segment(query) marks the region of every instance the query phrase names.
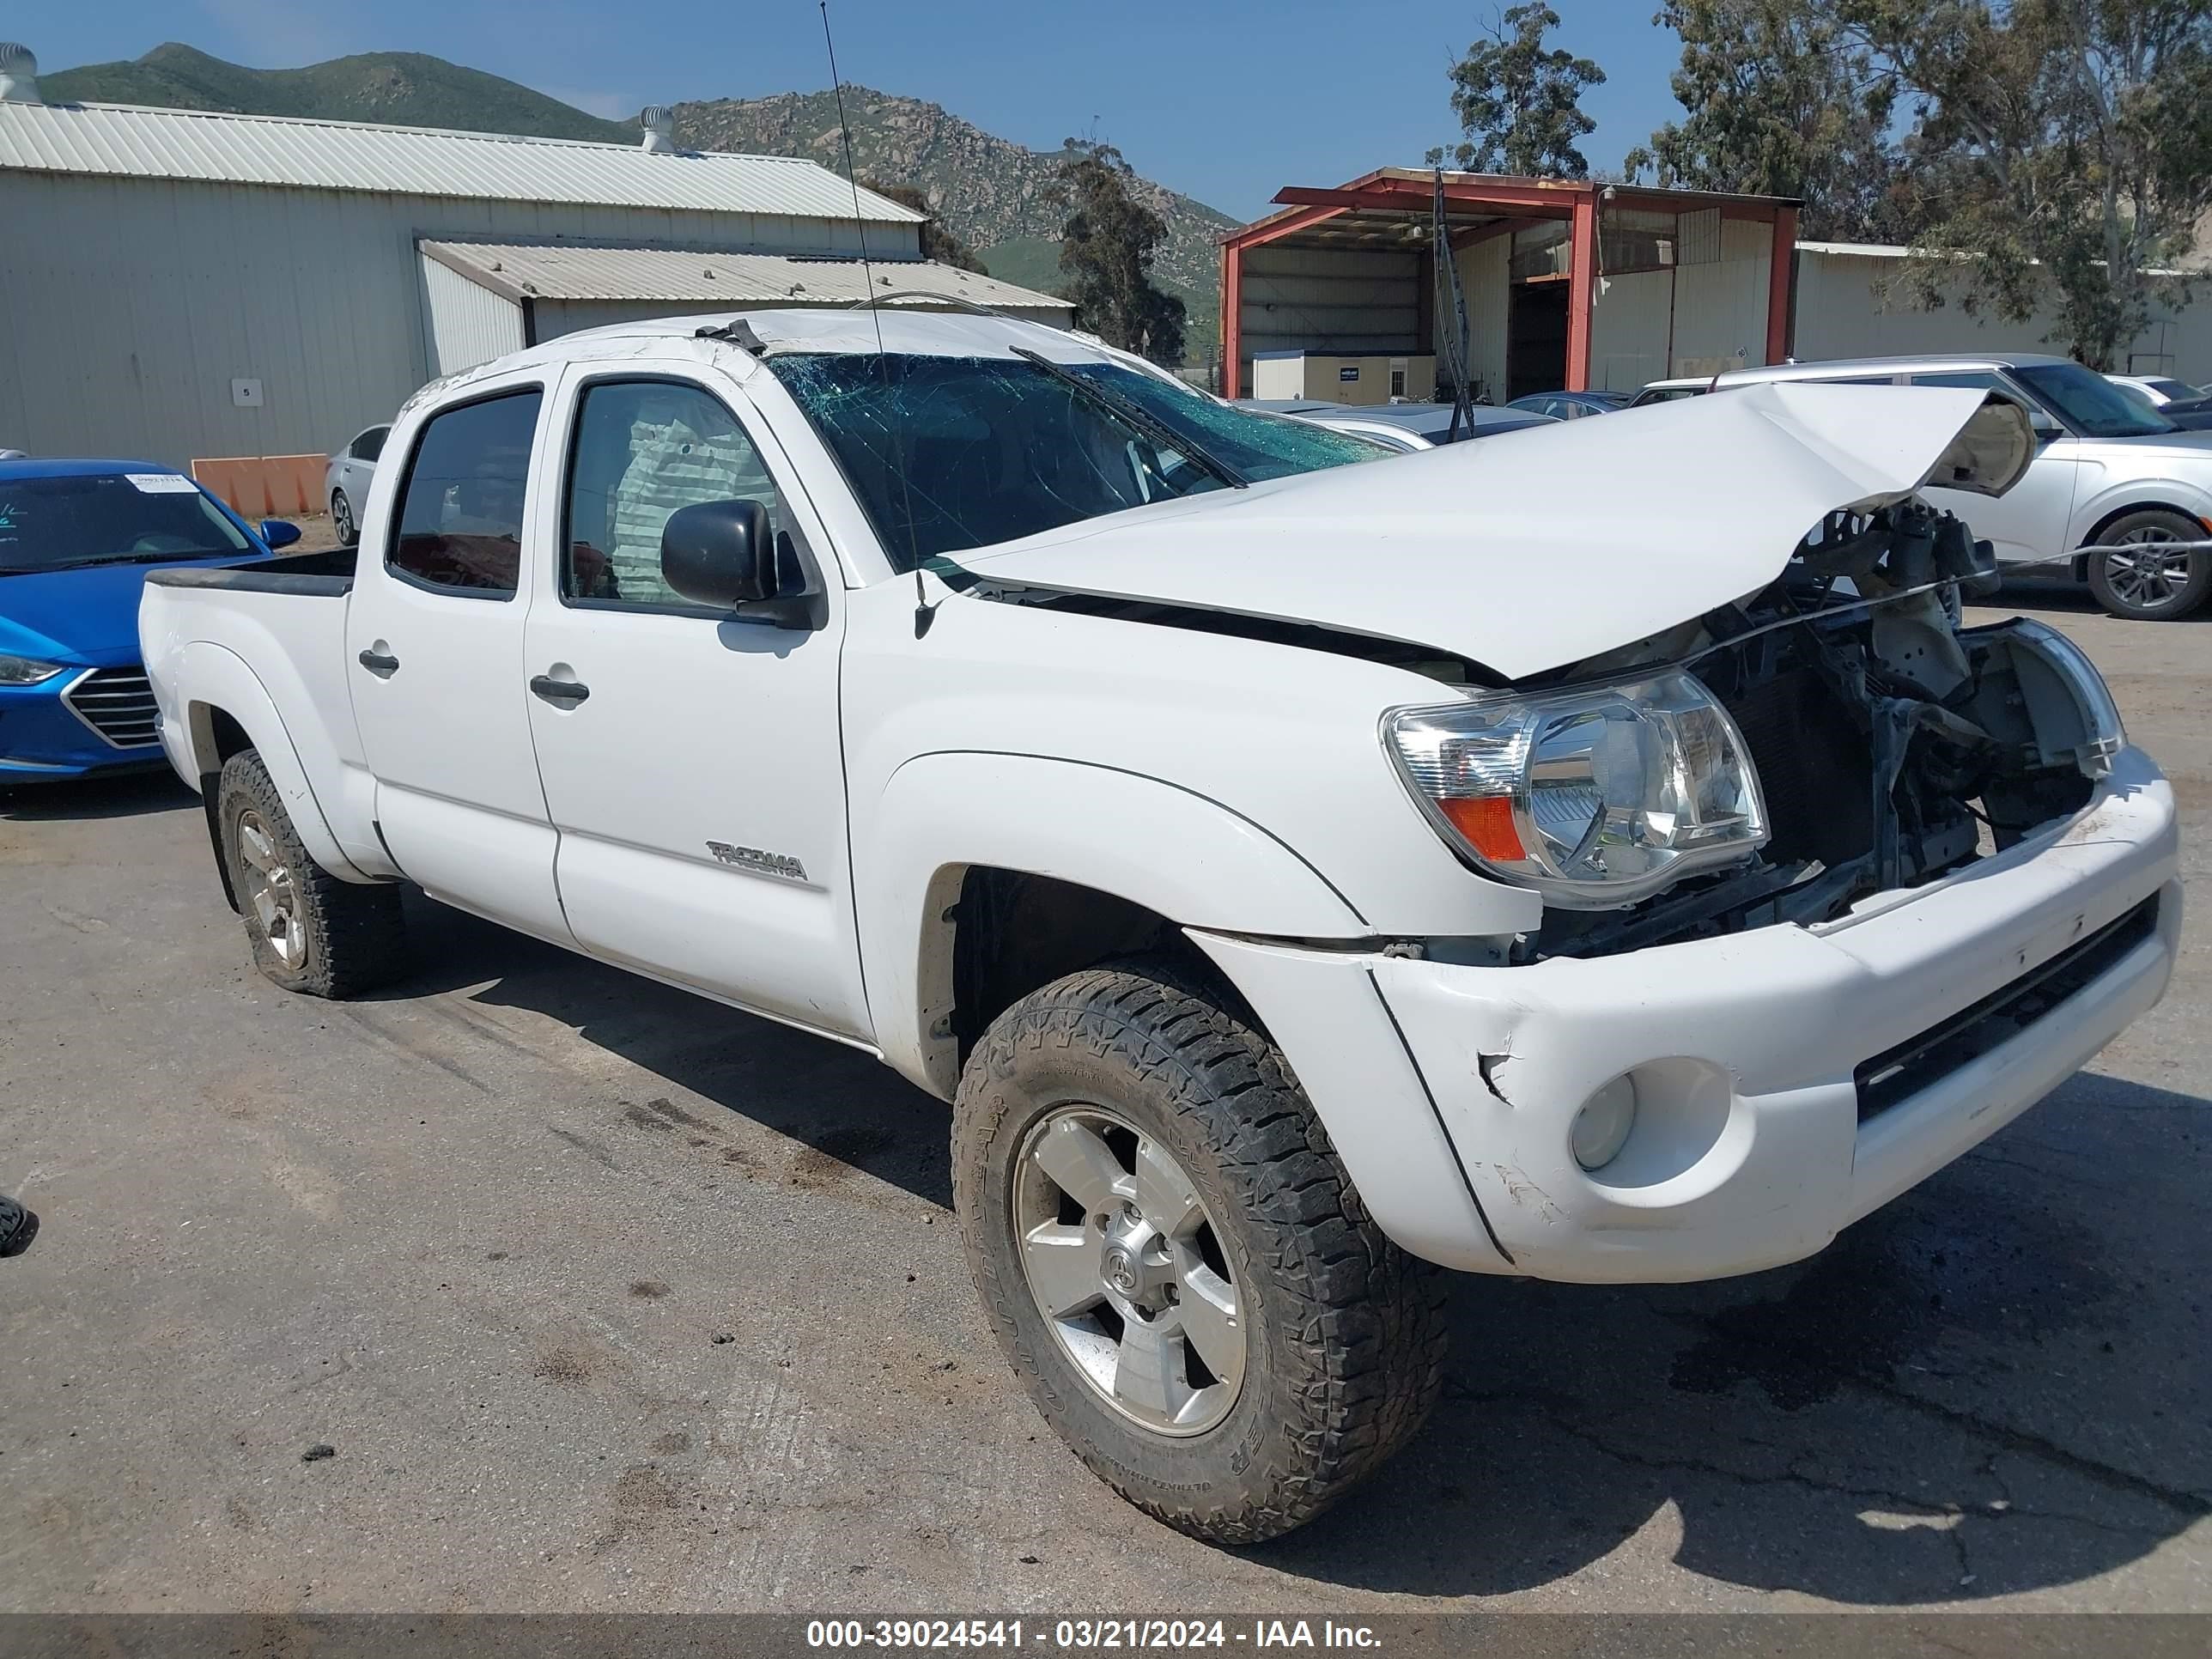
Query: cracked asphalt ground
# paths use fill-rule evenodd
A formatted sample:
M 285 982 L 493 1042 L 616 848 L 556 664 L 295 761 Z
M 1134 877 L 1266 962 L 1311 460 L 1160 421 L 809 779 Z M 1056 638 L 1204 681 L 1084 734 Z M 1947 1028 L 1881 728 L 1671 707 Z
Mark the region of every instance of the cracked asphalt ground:
M 163 779 L 17 796 L 0 807 L 0 1189 L 20 1190 L 45 1221 L 32 1252 L 0 1268 L 0 1609 L 629 1609 L 1374 1613 L 1395 1607 L 2212 1609 L 2212 1464 L 2205 1306 L 2212 933 L 2196 924 L 2170 1000 L 2041 1108 L 1805 1265 L 1711 1285 L 1603 1290 L 1458 1280 L 1449 1392 L 1429 1429 L 1386 1473 L 1319 1523 L 1271 1548 L 1219 1553 L 1156 1527 L 1101 1488 L 1042 1426 L 987 1335 L 948 1214 L 945 1111 L 867 1059 L 417 903 L 418 976 L 384 997 L 340 1006 L 286 996 L 258 978 L 219 895 L 196 804 Z M 2177 778 L 2190 881 L 2203 892 L 2212 785 L 2212 623 L 2124 626 L 2062 601 L 2040 611 L 2085 641 L 2112 676 L 2134 731 Z

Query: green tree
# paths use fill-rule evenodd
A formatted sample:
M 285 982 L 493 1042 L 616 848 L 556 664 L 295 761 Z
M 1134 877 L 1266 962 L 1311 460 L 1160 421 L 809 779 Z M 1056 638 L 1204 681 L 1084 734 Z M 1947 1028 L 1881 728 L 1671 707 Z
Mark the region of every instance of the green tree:
M 1891 75 L 1912 106 L 1914 125 L 1905 141 L 1906 214 L 1916 232 L 1905 282 L 1924 303 L 1954 298 L 1970 313 L 1985 307 L 2017 321 L 2049 302 L 2058 323 L 2052 338 L 2094 368 L 2110 368 L 2147 323 L 2153 292 L 2149 270 L 2177 262 L 2195 247 L 2197 224 L 2212 207 L 2212 5 L 2196 0 L 1810 0 L 1837 22 L 1847 40 Z M 2161 279 L 2158 297 L 2171 306 L 2187 302 L 2184 286 Z
M 1595 130 L 1595 122 L 1578 107 L 1580 93 L 1607 78 L 1594 61 L 1544 46 L 1545 34 L 1560 25 L 1559 15 L 1540 0 L 1508 8 L 1450 70 L 1451 106 L 1466 137 L 1449 152 L 1462 169 L 1532 176 L 1585 177 L 1589 167 L 1577 142 Z M 1431 164 L 1443 162 L 1448 152 L 1441 147 L 1428 153 Z
M 1804 201 L 1802 229 L 1808 238 L 1886 241 L 1905 234 L 1893 192 L 1898 188 L 1899 156 L 1892 131 L 1897 82 L 1863 46 L 1844 39 L 1844 24 L 1804 0 L 1668 0 L 1653 21 L 1676 33 L 1683 46 L 1670 86 L 1686 116 L 1659 129 L 1623 163 L 1632 179 L 1650 171 L 1661 186 L 1794 197 Z
M 1115 148 L 1105 143 L 1070 139 L 1048 200 L 1067 210 L 1059 258 L 1067 296 L 1077 306 L 1077 325 L 1113 344 L 1170 368 L 1182 362 L 1186 319 L 1184 301 L 1157 288 L 1151 279 L 1153 259 L 1170 233 L 1163 219 L 1137 198 L 1130 185 L 1139 179 Z
M 927 216 L 921 234 L 921 248 L 923 258 L 980 274 L 987 271 L 983 262 L 964 242 L 947 230 L 937 217 L 925 190 L 915 185 L 884 183 L 872 179 L 862 179 L 861 187 Z

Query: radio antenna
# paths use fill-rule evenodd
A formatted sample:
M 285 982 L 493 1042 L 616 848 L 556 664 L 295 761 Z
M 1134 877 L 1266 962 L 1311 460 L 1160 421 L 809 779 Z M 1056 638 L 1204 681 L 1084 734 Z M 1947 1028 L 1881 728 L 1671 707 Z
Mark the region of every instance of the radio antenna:
M 864 286 L 878 347 L 878 365 L 885 392 L 885 419 L 891 443 L 893 465 L 899 483 L 916 591 L 915 631 L 917 639 L 926 634 L 933 617 L 924 582 L 896 404 L 897 394 L 884 342 L 879 309 L 869 256 L 852 140 L 836 57 L 827 0 L 819 0 L 844 158 L 853 198 Z

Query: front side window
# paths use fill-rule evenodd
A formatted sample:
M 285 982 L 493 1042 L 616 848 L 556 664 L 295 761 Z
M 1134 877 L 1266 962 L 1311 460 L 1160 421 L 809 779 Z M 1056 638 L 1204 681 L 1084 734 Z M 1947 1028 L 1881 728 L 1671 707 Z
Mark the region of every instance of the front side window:
M 749 500 L 761 503 L 780 547 L 787 525 L 783 502 L 757 449 L 726 406 L 701 387 L 678 381 L 597 381 L 585 389 L 577 418 L 569 472 L 562 589 L 563 599 L 611 602 L 644 607 L 685 606 L 688 603 L 661 578 L 659 555 L 662 532 L 670 516 L 684 507 L 711 501 Z
M 110 563 L 156 563 L 251 552 L 252 544 L 232 520 L 188 479 L 179 473 L 151 473 L 19 478 L 0 483 L 0 575 Z
M 387 556 L 388 568 L 417 585 L 475 597 L 507 599 L 517 590 L 531 448 L 543 395 L 532 387 L 447 409 L 431 417 L 422 429 L 402 491 L 397 532 Z
M 935 556 L 998 544 L 1155 501 L 1224 487 L 1201 462 L 1156 438 L 1154 422 L 1247 480 L 1261 480 L 1382 457 L 1387 448 L 1308 422 L 1231 406 L 1161 378 L 1109 362 L 1070 362 L 1061 367 L 1106 393 L 1103 400 L 1085 394 L 1035 363 L 1016 357 L 791 353 L 770 357 L 769 364 L 835 456 L 895 568 L 903 572 Z M 1133 420 L 1114 410 L 1114 401 L 1137 405 L 1151 421 Z

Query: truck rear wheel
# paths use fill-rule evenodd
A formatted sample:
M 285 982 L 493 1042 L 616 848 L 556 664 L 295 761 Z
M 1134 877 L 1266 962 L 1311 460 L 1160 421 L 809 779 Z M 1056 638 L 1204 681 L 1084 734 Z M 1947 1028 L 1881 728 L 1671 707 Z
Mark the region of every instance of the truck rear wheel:
M 406 969 L 404 926 L 397 886 L 346 883 L 314 864 L 298 836 L 275 785 L 255 752 L 246 750 L 225 762 L 217 795 L 222 854 L 258 968 L 273 981 L 289 990 L 334 999 L 356 994 L 398 978 Z
M 1001 1343 L 1047 1420 L 1096 1474 L 1136 1505 L 1169 1525 L 1207 1541 L 1248 1544 L 1282 1534 L 1310 1521 L 1389 1457 L 1424 1421 L 1439 1391 L 1446 1341 L 1439 1274 L 1397 1249 L 1370 1220 L 1280 1054 L 1266 1036 L 1159 964 L 1140 962 L 1072 974 L 1021 1000 L 995 1021 L 969 1059 L 952 1127 L 955 1199 L 971 1271 Z

